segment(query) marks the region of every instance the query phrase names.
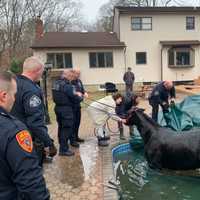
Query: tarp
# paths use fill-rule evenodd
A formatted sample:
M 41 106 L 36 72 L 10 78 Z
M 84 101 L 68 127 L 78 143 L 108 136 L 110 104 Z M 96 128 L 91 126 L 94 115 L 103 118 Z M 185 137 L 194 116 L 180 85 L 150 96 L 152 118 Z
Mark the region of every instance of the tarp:
M 163 126 L 165 126 L 174 130 L 178 133 L 187 133 L 187 129 L 188 130 L 195 128 L 200 128 L 200 95 L 193 95 L 195 96 L 190 96 L 185 98 L 181 103 L 170 106 L 170 112 L 165 115 L 167 119 L 168 123 L 167 126 L 165 120 L 162 114 L 162 112 L 159 113 L 159 123 Z M 140 146 L 142 145 L 142 141 L 137 130 L 136 131 L 136 127 L 134 131 L 134 135 L 130 140 L 130 145 L 135 147 Z
M 190 96 L 186 98 L 179 104 L 177 104 L 171 107 L 170 110 L 170 112 L 165 116 L 167 117 L 169 121 L 167 126 L 170 128 L 171 128 L 176 131 L 180 131 L 189 130 L 193 128 L 200 128 L 200 95 L 193 95 L 195 96 Z

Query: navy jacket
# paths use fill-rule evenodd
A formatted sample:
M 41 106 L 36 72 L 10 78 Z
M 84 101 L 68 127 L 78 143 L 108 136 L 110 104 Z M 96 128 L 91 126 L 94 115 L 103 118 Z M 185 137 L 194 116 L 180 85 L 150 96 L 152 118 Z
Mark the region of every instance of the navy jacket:
M 82 81 L 79 79 L 75 79 L 77 80 L 73 80 L 72 83 L 72 84 L 77 92 L 81 92 L 83 96 L 85 92 L 85 91 Z M 74 109 L 79 108 L 80 110 L 80 102 L 77 102 L 73 104 L 73 107 Z M 82 99 L 83 101 L 83 98 Z
M 162 104 L 164 102 L 168 103 L 168 98 L 171 97 L 171 98 L 175 98 L 176 94 L 175 93 L 175 88 L 174 86 L 169 90 L 166 89 L 164 85 L 164 82 L 161 82 L 157 84 L 153 89 L 149 97 L 149 100 L 151 104 Z
M 64 79 L 59 79 L 55 81 L 53 85 L 52 92 L 53 100 L 57 107 L 58 106 L 67 106 L 72 107 L 74 103 L 79 103 L 81 102 L 83 98 L 75 94 L 76 90 L 74 86 L 67 80 L 63 78 Z
M 42 175 L 42 170 L 38 163 L 38 158 L 32 146 L 32 140 L 30 135 L 27 130 L 27 127 L 21 122 L 9 114 L 0 106 L 0 168 L 0 200 L 49 200 L 50 197 L 44 179 Z
M 81 92 L 84 96 L 85 91 L 82 81 L 79 79 L 75 79 L 77 80 L 72 81 L 73 86 L 74 85 L 77 92 Z
M 134 104 L 133 99 L 134 95 L 132 94 L 128 95 L 124 95 L 122 102 L 118 105 L 116 105 L 115 111 L 118 116 L 122 118 L 126 118 L 129 110 Z
M 48 134 L 48 130 L 45 124 L 45 118 L 44 105 L 43 94 L 40 87 L 35 83 L 31 80 L 24 76 L 20 75 L 17 78 L 17 90 L 16 99 L 13 107 L 11 113 L 13 115 L 21 121 L 27 126 L 31 133 L 33 137 L 38 139 L 43 143 L 45 147 L 51 146 L 52 145 L 52 141 Z

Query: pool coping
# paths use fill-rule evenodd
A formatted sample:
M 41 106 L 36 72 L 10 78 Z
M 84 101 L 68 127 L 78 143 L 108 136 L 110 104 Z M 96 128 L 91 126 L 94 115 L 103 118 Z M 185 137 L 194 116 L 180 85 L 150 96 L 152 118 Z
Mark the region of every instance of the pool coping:
M 103 192 L 103 200 L 119 200 L 119 197 L 117 191 L 113 189 L 108 188 L 108 181 L 114 178 L 113 159 L 113 153 L 116 149 L 120 148 L 120 146 L 127 145 L 129 144 L 129 140 L 130 138 L 125 139 L 127 140 L 121 140 L 120 141 L 119 136 L 112 136 L 112 138 L 109 147 L 107 148 L 104 147 L 100 149 L 102 157 L 103 171 Z

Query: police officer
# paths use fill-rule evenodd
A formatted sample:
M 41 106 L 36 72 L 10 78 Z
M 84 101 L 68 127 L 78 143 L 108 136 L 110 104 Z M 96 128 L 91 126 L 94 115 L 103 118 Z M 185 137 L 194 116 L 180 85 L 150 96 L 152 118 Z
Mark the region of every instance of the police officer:
M 73 104 L 74 121 L 74 135 L 73 137 L 75 138 L 76 142 L 83 142 L 85 141 L 78 136 L 80 123 L 81 119 L 81 107 L 80 102 L 78 102 Z M 78 68 L 76 68 L 73 70 L 74 74 L 74 80 L 72 80 L 72 84 L 73 84 L 77 92 L 80 92 L 85 99 L 86 97 L 87 99 L 88 95 L 84 88 L 82 81 L 80 79 L 80 69 Z
M 43 96 L 42 92 L 40 88 L 37 84 L 41 77 L 44 69 L 44 65 L 40 63 L 37 58 L 33 57 L 29 57 L 24 61 L 23 68 L 23 73 L 17 77 L 17 89 L 18 91 L 16 95 L 16 100 L 14 104 L 13 108 L 11 112 L 14 116 L 24 123 L 25 123 L 32 135 L 38 156 L 40 161 L 41 166 L 43 161 L 44 156 L 43 151 L 50 156 L 54 156 L 56 153 L 56 149 L 53 143 L 53 141 L 48 134 L 48 130 L 45 124 L 45 116 Z
M 50 198 L 44 179 L 42 175 L 42 171 L 38 164 L 38 159 L 33 147 L 31 135 L 24 124 L 9 114 L 15 99 L 15 96 L 17 89 L 15 77 L 9 72 L 0 72 L 0 138 L 0 200 L 49 200 Z
M 80 103 L 81 100 L 82 102 L 82 95 L 80 92 L 76 92 L 74 88 L 71 83 L 73 79 L 73 71 L 71 70 L 64 70 L 62 76 L 62 78 L 54 82 L 52 90 L 53 100 L 55 104 L 55 112 L 58 125 L 58 138 L 60 147 L 59 148 L 59 155 L 62 156 L 73 156 L 74 154 L 75 153 L 70 150 L 69 151 L 68 141 L 70 140 L 71 145 L 75 147 L 79 147 L 79 145 L 74 139 L 72 136 L 73 135 L 74 127 L 73 104 L 76 103 Z
M 174 103 L 175 93 L 175 88 L 172 81 L 167 81 L 169 80 L 158 83 L 155 87 L 154 87 L 148 99 L 149 99 L 149 103 L 152 107 L 152 119 L 157 122 L 158 120 L 158 115 L 159 105 L 160 105 L 163 111 L 164 116 L 165 118 L 165 113 L 169 112 L 169 97 L 172 103 L 173 101 Z M 165 119 L 167 120 L 166 117 Z

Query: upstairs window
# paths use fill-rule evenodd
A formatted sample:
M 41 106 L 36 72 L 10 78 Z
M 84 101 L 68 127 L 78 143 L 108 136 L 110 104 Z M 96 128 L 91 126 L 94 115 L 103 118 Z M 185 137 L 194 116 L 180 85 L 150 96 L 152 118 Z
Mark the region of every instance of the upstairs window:
M 172 48 L 168 50 L 168 61 L 169 67 L 192 67 L 194 64 L 194 50 L 190 48 Z
M 111 52 L 90 52 L 89 55 L 90 68 L 98 68 L 113 67 L 113 53 Z
M 53 66 L 53 68 L 59 68 L 57 69 L 64 68 L 72 68 L 72 54 L 70 53 L 47 53 L 47 63 L 51 63 Z
M 132 17 L 131 20 L 131 26 L 132 30 L 152 30 L 152 17 Z
M 147 62 L 146 56 L 146 52 L 136 52 L 136 63 L 137 65 L 142 64 L 146 64 Z
M 194 30 L 195 28 L 195 17 L 193 16 L 187 16 L 186 19 L 186 30 Z

